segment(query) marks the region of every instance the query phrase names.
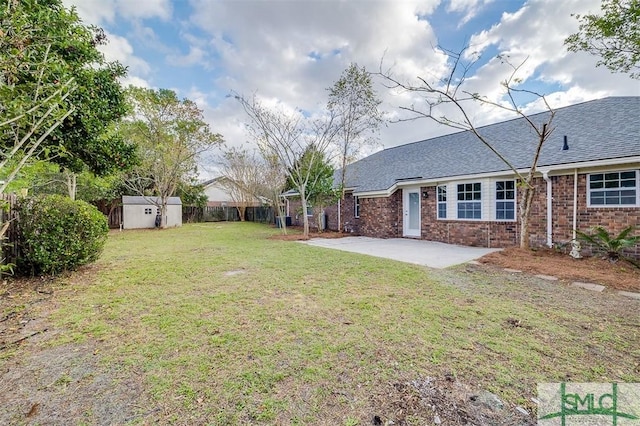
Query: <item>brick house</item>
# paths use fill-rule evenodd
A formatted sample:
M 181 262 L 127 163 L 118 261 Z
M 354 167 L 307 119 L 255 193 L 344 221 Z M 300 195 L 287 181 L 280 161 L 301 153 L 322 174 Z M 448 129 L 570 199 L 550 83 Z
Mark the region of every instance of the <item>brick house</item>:
M 518 204 L 518 188 L 514 173 L 470 132 L 460 132 L 386 149 L 347 166 L 347 194 L 339 209 L 344 230 L 360 235 L 387 238 L 404 237 L 483 247 L 504 247 L 517 245 L 519 241 Z M 534 183 L 536 190 L 530 225 L 532 246 L 551 246 L 572 241 L 574 229 L 585 230 L 598 224 L 616 233 L 630 225 L 640 224 L 640 97 L 610 97 L 557 109 L 553 124 L 553 132 L 543 147 Z M 478 130 L 522 173 L 527 173 L 538 139 L 524 119 L 519 118 L 482 127 Z M 329 228 L 337 229 L 338 206 L 327 209 Z M 539 123 L 549 116 L 547 112 L 529 116 L 532 121 Z

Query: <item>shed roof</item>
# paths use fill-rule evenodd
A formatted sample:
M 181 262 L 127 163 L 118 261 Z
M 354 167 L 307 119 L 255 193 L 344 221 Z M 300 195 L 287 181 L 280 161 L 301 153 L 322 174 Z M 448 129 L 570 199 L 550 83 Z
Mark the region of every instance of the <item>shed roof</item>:
M 347 166 L 346 187 L 358 192 L 386 191 L 399 182 L 409 180 L 445 179 L 460 176 L 506 171 L 508 167 L 468 130 L 386 149 Z M 543 146 L 538 167 L 558 166 L 589 161 L 640 156 L 640 96 L 627 97 L 611 97 L 582 103 L 557 109 L 552 126 L 552 133 Z M 526 169 L 530 167 L 537 142 L 537 136 L 523 118 L 518 118 L 481 127 L 477 130 L 503 155 L 518 169 Z M 529 116 L 533 122 L 540 124 L 550 116 L 547 111 Z M 565 134 L 568 140 L 569 150 L 562 150 Z
M 122 196 L 122 205 L 155 205 L 160 204 L 160 197 L 150 196 L 147 197 L 143 196 Z M 178 197 L 169 197 L 167 201 L 167 205 L 182 205 L 181 199 Z

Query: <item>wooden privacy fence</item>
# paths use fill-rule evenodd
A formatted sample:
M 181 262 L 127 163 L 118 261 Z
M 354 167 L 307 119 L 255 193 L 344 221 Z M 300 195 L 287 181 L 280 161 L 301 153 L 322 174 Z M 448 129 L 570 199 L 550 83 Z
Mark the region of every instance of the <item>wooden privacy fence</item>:
M 6 233 L 4 235 L 4 240 L 0 241 L 2 245 L 2 263 L 16 263 L 19 253 L 19 248 L 17 242 L 18 238 L 17 215 L 17 207 L 18 197 L 14 194 L 1 194 L 0 197 L 3 207 L 0 211 L 0 220 L 3 226 L 7 223 L 9 223 Z
M 274 210 L 270 207 L 250 207 L 246 209 L 245 216 L 245 220 L 253 222 L 268 223 L 274 223 Z
M 182 206 L 183 223 L 209 222 L 228 221 L 241 221 L 237 207 L 224 206 L 208 207 Z M 245 212 L 245 220 L 253 222 L 272 223 L 274 220 L 273 210 L 269 207 L 248 207 Z M 119 228 L 122 221 L 122 206 L 118 206 L 110 211 L 108 215 L 109 227 L 113 229 Z
M 109 211 L 109 214 L 107 214 L 109 227 L 111 229 L 119 229 L 123 221 L 123 209 L 121 204 Z
M 191 206 L 183 206 L 183 222 L 187 223 L 196 222 L 241 221 L 237 207 L 221 206 L 217 206 L 213 207 L 209 206 L 203 208 Z M 273 221 L 273 210 L 269 207 L 247 207 L 245 213 L 245 220 L 255 222 L 259 222 L 268 223 Z

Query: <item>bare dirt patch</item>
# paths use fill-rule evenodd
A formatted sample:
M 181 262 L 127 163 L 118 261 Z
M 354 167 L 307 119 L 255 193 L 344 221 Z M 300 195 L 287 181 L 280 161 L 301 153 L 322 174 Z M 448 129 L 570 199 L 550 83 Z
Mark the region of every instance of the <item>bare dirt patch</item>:
M 573 281 L 578 281 L 601 284 L 613 289 L 636 292 L 640 292 L 640 269 L 622 260 L 615 263 L 596 257 L 585 257 L 581 259 L 575 259 L 567 255 L 549 249 L 527 250 L 516 248 L 508 248 L 502 251 L 491 253 L 482 257 L 479 261 L 484 264 L 496 266 L 503 268 L 516 269 L 531 274 L 538 274 L 554 276 L 562 280 Z
M 535 420 L 528 411 L 523 408 L 504 403 L 498 396 L 486 391 L 475 389 L 468 384 L 459 381 L 451 374 L 440 378 L 428 377 L 390 383 L 383 387 L 380 392 L 372 396 L 371 400 L 373 413 L 377 409 L 379 414 L 371 414 L 371 424 L 388 425 L 434 424 L 457 425 L 515 425 L 526 426 L 535 424 Z
M 55 290 L 55 285 L 53 279 L 37 278 L 28 279 L 6 280 L 0 284 L 0 350 L 9 350 L 31 338 L 47 332 L 49 328 L 41 322 L 42 315 L 41 310 L 52 297 Z
M 122 424 L 144 416 L 144 409 L 139 401 L 142 388 L 141 382 L 137 376 L 119 372 L 110 366 L 102 365 L 93 344 L 72 344 L 30 351 L 26 358 L 15 357 L 3 366 L 0 372 L 0 381 L 3 385 L 0 395 L 0 424 L 77 424 L 81 423 L 98 424 Z
M 48 317 L 68 293 L 90 283 L 98 268 L 92 265 L 84 267 L 72 274 L 56 278 L 35 277 L 5 280 L 0 283 L 0 424 L 120 424 L 144 418 L 151 409 L 141 401 L 143 387 L 141 376 L 128 374 L 119 366 L 103 362 L 99 351 L 100 342 L 77 342 L 51 347 L 50 342 L 65 335 L 66 330 L 58 329 Z M 73 283 L 66 282 L 69 277 Z

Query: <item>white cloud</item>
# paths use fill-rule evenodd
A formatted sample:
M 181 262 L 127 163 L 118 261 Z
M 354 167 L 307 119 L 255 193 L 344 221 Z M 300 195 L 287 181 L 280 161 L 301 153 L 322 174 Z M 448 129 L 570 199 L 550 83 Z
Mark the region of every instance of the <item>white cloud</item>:
M 117 61 L 126 66 L 128 70 L 128 75 L 121 81 L 125 86 L 132 85 L 143 87 L 149 87 L 150 85 L 146 79 L 150 75 L 151 67 L 146 61 L 134 54 L 134 50 L 126 38 L 106 32 L 108 43 L 105 45 L 99 46 L 99 50 L 105 55 L 105 59 L 109 61 Z
M 208 95 L 200 90 L 198 87 L 192 86 L 186 94 L 186 98 L 194 102 L 201 110 L 210 109 L 208 101 Z
M 202 48 L 194 46 L 190 46 L 189 52 L 185 55 L 181 55 L 171 54 L 166 57 L 166 60 L 168 64 L 179 67 L 187 67 L 195 65 L 206 65 L 205 60 L 207 54 Z
M 449 5 L 446 9 L 450 12 L 459 12 L 465 14 L 457 26 L 460 27 L 466 23 L 476 16 L 480 9 L 487 4 L 492 2 L 494 0 L 450 0 Z
M 129 43 L 127 39 L 110 33 L 106 32 L 108 43 L 105 45 L 99 46 L 99 50 L 102 51 L 108 61 L 118 61 L 129 68 L 129 72 L 133 74 L 144 76 L 148 75 L 151 71 L 151 67 L 146 61 L 139 57 L 135 56 L 133 48 Z
M 213 46 L 219 49 L 220 61 L 239 86 L 231 88 L 243 91 L 257 89 L 266 96 L 277 96 L 286 101 L 295 101 L 322 97 L 325 87 L 332 84 L 349 62 L 354 61 L 374 71 L 385 51 L 399 59 L 418 57 L 405 63 L 413 65 L 412 73 L 426 68 L 433 54 L 430 49 L 435 37 L 427 22 L 417 20 L 418 3 L 414 2 L 367 2 L 365 7 L 355 2 L 266 2 L 256 1 L 234 2 L 211 2 L 204 0 L 195 0 L 192 19 L 202 30 L 211 32 Z M 309 61 L 309 55 L 313 52 L 321 57 L 320 61 Z
M 169 20 L 172 15 L 172 7 L 171 0 L 117 0 L 118 14 L 125 19 L 133 19 L 156 18 L 164 20 Z
M 266 98 L 278 99 L 284 103 L 307 110 L 317 109 L 326 103 L 326 89 L 332 85 L 350 62 L 355 62 L 371 71 L 377 71 L 383 55 L 385 59 L 384 67 L 393 66 L 394 76 L 414 78 L 427 72 L 438 74 L 444 69 L 445 59 L 431 48 L 438 44 L 432 27 L 417 16 L 432 12 L 440 1 L 366 2 L 366 7 L 360 2 L 294 2 L 290 1 L 270 2 L 254 1 L 232 2 L 211 2 L 204 0 L 195 0 L 192 21 L 210 35 L 209 48 L 218 59 L 216 64 L 225 74 L 216 80 L 220 92 L 235 91 L 246 94 L 257 92 Z M 391 94 L 376 82 L 378 93 L 386 99 Z M 395 144 L 410 140 L 394 136 Z
M 584 53 L 569 53 L 564 45 L 564 39 L 577 29 L 577 20 L 570 14 L 583 13 L 598 7 L 598 0 L 576 0 L 560 2 L 552 0 L 530 0 L 518 11 L 503 15 L 500 22 L 490 28 L 472 36 L 470 43 L 476 51 L 485 52 L 492 46 L 514 66 L 519 66 L 516 77 L 523 80 L 517 87 L 544 93 L 552 108 L 556 108 L 610 95 L 640 95 L 640 85 L 626 75 L 614 74 L 603 68 L 595 68 L 596 58 Z M 493 58 L 472 73 L 464 87 L 468 92 L 482 94 L 495 102 L 506 104 L 505 89 L 499 84 L 511 76 L 513 69 L 498 58 Z M 510 118 L 514 115 L 498 109 L 470 107 L 469 112 L 477 124 L 485 124 Z M 544 109 L 542 102 L 538 100 L 519 106 L 528 113 L 538 112 Z M 470 60 L 469 55 L 463 59 Z
M 129 75 L 124 78 L 121 82 L 124 87 L 133 86 L 145 88 L 151 88 L 151 86 L 148 81 L 139 77 Z
M 83 21 L 88 24 L 100 25 L 105 22 L 113 22 L 117 12 L 116 4 L 116 0 L 63 0 L 63 4 L 67 7 L 75 6 L 76 7 L 78 14 Z
M 223 96 L 233 91 L 247 95 L 256 93 L 262 98 L 278 104 L 313 112 L 324 106 L 327 99 L 327 90 L 351 61 L 377 72 L 381 59 L 399 80 L 415 82 L 418 76 L 437 81 L 447 72 L 447 57 L 431 47 L 439 45 L 436 30 L 441 23 L 430 18 L 436 9 L 454 12 L 453 16 L 472 20 L 463 28 L 477 27 L 482 11 L 493 0 L 417 0 L 335 1 L 189 0 L 190 12 L 184 0 L 140 0 L 72 0 L 97 22 L 129 21 L 129 47 L 123 33 L 117 33 L 122 39 L 112 38 L 112 54 L 130 67 L 133 77 L 144 83 L 146 78 L 161 76 L 202 108 L 214 131 L 222 133 L 230 145 L 242 145 L 248 138 L 243 129 L 246 116 L 237 101 Z M 524 78 L 523 87 L 543 90 L 554 107 L 611 95 L 638 95 L 640 91 L 637 81 L 595 66 L 597 59 L 585 53 L 568 53 L 563 43 L 565 37 L 577 29 L 577 21 L 571 14 L 598 11 L 600 0 L 529 0 L 518 11 L 503 14 L 498 23 L 489 22 L 469 39 L 474 49 L 489 55 L 497 52 L 508 55 L 514 65 L 529 57 L 519 76 Z M 380 131 L 380 138 L 385 147 L 427 138 L 452 130 L 425 120 L 390 125 Z M 469 90 L 500 100 L 503 92 L 499 83 L 509 75 L 510 69 L 494 59 L 474 71 L 467 82 Z M 398 108 L 422 102 L 419 94 L 393 92 L 382 86 L 380 78 L 374 78 L 374 84 L 384 102 L 382 107 L 393 118 L 407 117 Z M 504 119 L 505 113 L 473 108 L 469 112 L 482 124 Z M 172 6 L 181 18 L 184 11 L 192 13 L 187 21 L 172 19 Z M 539 111 L 539 104 L 524 105 L 525 111 Z M 151 17 L 165 20 L 160 27 Z M 134 39 L 136 43 L 136 53 L 131 48 Z
M 127 20 L 154 18 L 159 18 L 165 20 L 170 20 L 172 13 L 172 9 L 171 0 L 63 0 L 63 4 L 68 7 L 75 6 L 80 17 L 88 24 L 103 25 L 106 23 L 113 23 L 117 17 Z

